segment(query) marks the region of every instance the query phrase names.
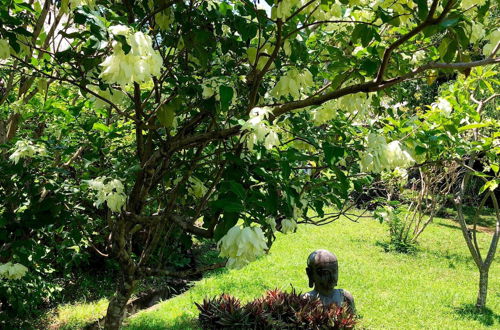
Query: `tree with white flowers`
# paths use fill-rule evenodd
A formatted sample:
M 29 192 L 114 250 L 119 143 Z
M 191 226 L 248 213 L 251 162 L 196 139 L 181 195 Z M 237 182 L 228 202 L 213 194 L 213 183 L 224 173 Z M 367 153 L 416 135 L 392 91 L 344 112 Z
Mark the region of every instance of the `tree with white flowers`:
M 183 271 L 174 270 L 170 256 L 187 251 L 194 237 L 217 241 L 222 256 L 229 258 L 228 266 L 242 267 L 270 249 L 276 231 L 293 232 L 299 223 L 319 223 L 311 212 L 323 218 L 325 206 L 334 205 L 339 216 L 352 207 L 349 196 L 370 182 L 371 174 L 405 168 L 422 161 L 418 139 L 409 140 L 409 131 L 384 129 L 387 115 L 402 107 L 391 101 L 391 90 L 403 82 L 418 80 L 431 83 L 439 77 L 499 63 L 498 18 L 493 15 L 498 8 L 492 1 L 428 0 L 253 0 L 63 1 L 41 0 L 26 2 L 0 0 L 0 64 L 2 88 L 0 95 L 0 142 L 9 146 L 5 152 L 16 166 L 8 171 L 29 172 L 35 163 L 44 168 L 44 180 L 33 180 L 33 200 L 46 200 L 35 194 L 72 196 L 76 210 L 61 202 L 57 205 L 71 213 L 83 209 L 81 216 L 103 221 L 102 237 L 108 239 L 109 255 L 119 267 L 116 292 L 109 302 L 105 328 L 118 330 L 123 319 L 125 307 L 139 279 L 152 276 L 183 276 L 222 266 L 210 265 Z M 12 199 L 3 212 L 14 225 L 31 206 Z M 441 98 L 433 107 L 448 115 L 453 109 Z M 55 187 L 60 177 L 69 179 L 60 187 Z

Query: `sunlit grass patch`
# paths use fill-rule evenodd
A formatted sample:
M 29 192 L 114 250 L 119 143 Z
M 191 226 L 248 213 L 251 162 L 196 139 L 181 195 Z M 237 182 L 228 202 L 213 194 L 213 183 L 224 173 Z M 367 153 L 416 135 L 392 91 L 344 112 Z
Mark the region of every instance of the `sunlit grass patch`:
M 81 329 L 90 324 L 104 317 L 106 313 L 108 302 L 107 298 L 103 298 L 97 301 L 63 305 L 59 306 L 53 313 L 53 315 L 49 321 L 51 329 Z
M 211 273 L 185 293 L 159 304 L 128 319 L 126 329 L 197 329 L 196 319 L 198 314 L 194 302 L 200 302 L 206 297 L 218 295 L 224 292 L 234 295 L 244 301 L 260 296 L 268 289 L 278 288 L 290 291 L 292 286 L 303 293 L 308 290 L 305 269 L 307 255 L 315 249 L 326 248 L 338 255 L 340 272 L 339 287 L 347 289 L 353 293 L 358 311 L 361 317 L 360 326 L 372 329 L 416 329 L 429 328 L 452 329 L 484 329 L 500 327 L 500 263 L 494 263 L 490 272 L 489 296 L 487 305 L 491 312 L 485 317 L 464 317 L 470 314 L 460 312 L 462 307 L 475 302 L 478 273 L 466 247 L 460 230 L 452 221 L 438 218 L 421 236 L 418 253 L 411 255 L 384 252 L 376 243 L 388 239 L 387 227 L 372 219 L 364 219 L 357 223 L 342 219 L 330 225 L 321 227 L 301 226 L 296 234 L 279 236 L 270 253 L 240 270 L 220 270 Z M 479 239 L 484 244 L 489 242 L 490 235 L 480 232 Z

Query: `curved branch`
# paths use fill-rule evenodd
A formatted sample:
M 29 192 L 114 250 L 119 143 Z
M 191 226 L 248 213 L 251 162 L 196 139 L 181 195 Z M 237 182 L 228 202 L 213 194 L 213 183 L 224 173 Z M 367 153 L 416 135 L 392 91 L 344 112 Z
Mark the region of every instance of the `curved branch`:
M 273 112 L 275 118 L 293 110 L 315 105 L 321 105 L 327 101 L 341 97 L 350 94 L 361 92 L 372 92 L 384 89 L 412 78 L 421 73 L 433 69 L 452 69 L 457 70 L 470 68 L 474 67 L 500 63 L 500 58 L 487 58 L 487 59 L 471 62 L 445 63 L 439 63 L 433 62 L 422 66 L 401 76 L 380 82 L 373 81 L 350 86 L 318 96 L 312 97 L 302 100 L 290 102 L 277 107 Z
M 440 23 L 451 9 L 454 0 L 449 0 L 439 17 L 435 18 L 434 17 L 435 12 L 437 8 L 438 0 L 433 0 L 432 4 L 426 19 L 422 23 L 418 25 L 408 33 L 404 35 L 397 40 L 393 43 L 385 50 L 382 61 L 377 74 L 376 81 L 379 82 L 382 82 L 384 73 L 389 63 L 390 58 L 393 51 L 401 45 L 419 33 L 424 29 L 429 26 L 434 25 Z

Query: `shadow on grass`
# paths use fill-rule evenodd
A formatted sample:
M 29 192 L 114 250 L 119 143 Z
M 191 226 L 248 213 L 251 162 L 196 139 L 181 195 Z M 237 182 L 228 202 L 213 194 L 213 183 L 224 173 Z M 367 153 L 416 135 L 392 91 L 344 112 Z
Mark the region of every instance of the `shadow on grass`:
M 481 213 L 478 219 L 477 225 L 479 226 L 491 228 L 495 226 L 496 220 L 494 209 L 488 208 L 484 208 Z M 453 220 L 458 224 L 457 220 L 457 213 L 455 209 L 447 208 L 442 211 L 442 214 L 439 214 L 439 217 L 443 218 L 447 218 Z M 464 208 L 463 210 L 467 223 L 472 224 L 473 219 L 475 216 L 477 208 L 469 206 Z M 458 225 L 457 227 L 459 230 L 460 228 Z
M 500 323 L 500 314 L 495 313 L 490 309 L 486 307 L 480 310 L 479 310 L 472 304 L 465 304 L 461 306 L 463 307 L 455 308 L 455 313 L 461 318 L 466 319 L 473 320 L 477 321 L 486 326 L 493 326 L 497 323 Z

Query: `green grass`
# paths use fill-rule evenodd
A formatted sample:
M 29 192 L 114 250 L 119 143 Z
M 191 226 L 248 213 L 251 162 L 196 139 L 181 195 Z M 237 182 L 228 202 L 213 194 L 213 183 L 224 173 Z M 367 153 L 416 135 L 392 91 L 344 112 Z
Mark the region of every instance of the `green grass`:
M 383 252 L 376 242 L 387 239 L 386 228 L 374 220 L 365 219 L 356 224 L 344 219 L 324 227 L 301 226 L 296 234 L 279 236 L 269 254 L 241 270 L 219 270 L 204 278 L 183 294 L 139 313 L 127 320 L 125 329 L 196 329 L 197 312 L 194 302 L 200 302 L 204 297 L 218 295 L 224 292 L 234 295 L 245 301 L 260 296 L 268 289 L 277 288 L 289 290 L 292 286 L 300 291 L 308 290 L 304 268 L 307 255 L 315 249 L 326 248 L 336 253 L 339 259 L 340 274 L 339 287 L 346 288 L 354 295 L 357 309 L 362 318 L 358 326 L 373 329 L 399 328 L 404 329 L 437 328 L 442 329 L 491 329 L 500 327 L 500 263 L 494 263 L 490 271 L 488 309 L 479 315 L 471 306 L 475 301 L 478 273 L 467 251 L 460 229 L 451 221 L 437 218 L 435 223 L 428 227 L 421 237 L 420 251 L 415 256 Z M 480 238 L 483 244 L 489 241 L 489 235 L 481 233 Z
M 245 301 L 261 296 L 267 289 L 278 288 L 289 291 L 293 287 L 302 292 L 308 290 L 305 269 L 306 258 L 314 249 L 325 248 L 336 253 L 339 259 L 340 274 L 339 287 L 347 289 L 354 295 L 357 310 L 361 317 L 359 328 L 380 329 L 392 328 L 405 329 L 438 328 L 443 329 L 489 329 L 500 328 L 500 264 L 497 259 L 493 264 L 490 273 L 487 309 L 482 313 L 477 313 L 473 307 L 477 292 L 478 273 L 467 250 L 460 230 L 453 221 L 437 218 L 420 237 L 419 252 L 413 255 L 386 253 L 377 243 L 388 239 L 386 227 L 371 219 L 363 219 L 356 223 L 342 219 L 324 227 L 300 226 L 297 234 L 279 235 L 269 254 L 240 270 L 229 270 L 223 269 L 212 272 L 183 294 L 141 312 L 126 320 L 125 329 L 196 329 L 197 310 L 193 302 L 201 302 L 204 297 L 218 295 L 223 292 L 232 294 Z M 96 303 L 84 303 L 60 306 L 50 322 L 61 329 L 78 329 L 105 314 L 107 302 L 104 298 Z M 489 243 L 490 235 L 480 232 L 479 238 L 483 246 Z
M 64 329 L 82 329 L 87 325 L 100 319 L 105 316 L 108 303 L 108 301 L 105 297 L 99 300 L 91 302 L 82 302 L 75 305 L 71 304 L 62 305 L 57 308 L 55 312 L 56 315 L 52 315 L 50 322 L 51 328 Z

